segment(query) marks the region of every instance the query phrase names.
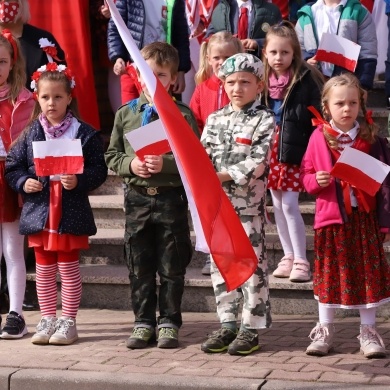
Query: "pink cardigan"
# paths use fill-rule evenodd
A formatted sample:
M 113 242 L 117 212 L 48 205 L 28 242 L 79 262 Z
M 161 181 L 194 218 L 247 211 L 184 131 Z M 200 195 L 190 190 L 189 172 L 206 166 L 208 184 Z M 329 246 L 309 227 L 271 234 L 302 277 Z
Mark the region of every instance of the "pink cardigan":
M 15 140 L 23 130 L 26 126 L 31 116 L 35 102 L 32 93 L 25 88 L 23 88 L 16 100 L 12 114 L 10 131 L 11 137 L 11 141 L 15 141 Z
M 320 170 L 330 172 L 333 166 L 331 154 L 322 131 L 322 126 L 318 126 L 315 130 L 310 138 L 308 146 L 300 167 L 300 179 L 306 190 L 309 194 L 316 195 L 316 208 L 314 222 L 314 230 L 332 224 L 340 224 L 344 223 L 338 202 L 336 191 L 336 183 L 333 179 L 328 187 L 323 188 L 319 186 L 316 180 L 316 172 Z

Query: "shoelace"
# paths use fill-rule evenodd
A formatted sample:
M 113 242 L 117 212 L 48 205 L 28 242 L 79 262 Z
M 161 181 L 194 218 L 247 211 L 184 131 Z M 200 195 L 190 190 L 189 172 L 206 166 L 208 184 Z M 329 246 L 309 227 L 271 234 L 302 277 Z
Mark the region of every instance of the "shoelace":
M 160 335 L 165 337 L 172 338 L 176 338 L 176 332 L 174 328 L 163 328 L 161 329 L 161 333 Z
M 309 336 L 309 338 L 313 341 L 320 341 L 324 342 L 326 337 L 329 336 L 329 329 L 323 326 L 319 325 L 312 329 L 312 330 Z
M 248 331 L 242 330 L 243 331 L 239 331 L 236 339 L 238 340 L 242 340 L 251 342 L 256 336 L 257 335 L 253 333 Z
M 49 321 L 45 318 L 41 318 L 41 319 L 37 326 L 37 331 L 43 331 L 48 332 L 51 326 L 50 327 Z
M 75 324 L 74 320 L 70 319 L 58 319 L 56 325 L 56 331 L 57 333 L 61 333 L 64 335 L 66 335 L 70 326 L 74 326 Z
M 361 333 L 358 337 L 359 340 L 360 338 L 363 342 L 368 341 L 368 343 L 369 343 L 380 344 L 382 348 L 385 348 L 385 346 L 382 338 L 381 337 L 373 327 L 364 327 Z

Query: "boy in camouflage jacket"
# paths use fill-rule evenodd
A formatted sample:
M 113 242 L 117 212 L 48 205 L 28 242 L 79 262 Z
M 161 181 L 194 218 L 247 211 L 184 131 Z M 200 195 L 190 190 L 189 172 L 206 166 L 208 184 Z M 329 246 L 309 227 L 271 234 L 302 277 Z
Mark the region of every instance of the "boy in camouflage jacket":
M 237 290 L 227 293 L 225 283 L 213 260 L 211 277 L 217 304 L 217 311 L 222 327 L 217 331 L 213 332 L 200 348 L 206 352 L 220 352 L 227 350 L 230 355 L 245 355 L 259 349 L 257 329 L 270 327 L 271 323 L 264 227 L 265 219 L 265 201 L 270 147 L 273 137 L 275 124 L 273 113 L 262 106 L 257 98 L 263 89 L 263 64 L 258 58 L 250 54 L 241 53 L 228 58 L 220 68 L 219 77 L 223 80 L 225 89 L 230 99 L 231 103 L 208 117 L 201 140 L 216 170 L 223 187 L 235 209 L 258 257 L 258 267 L 252 276 Z M 243 304 L 241 325 L 237 333 L 237 320 L 241 300 Z

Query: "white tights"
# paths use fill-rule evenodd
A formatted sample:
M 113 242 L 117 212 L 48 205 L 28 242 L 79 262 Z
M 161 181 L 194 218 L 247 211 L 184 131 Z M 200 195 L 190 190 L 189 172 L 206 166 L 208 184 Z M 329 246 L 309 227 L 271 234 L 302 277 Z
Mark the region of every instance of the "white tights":
M 359 309 L 361 324 L 364 325 L 375 325 L 376 321 L 376 307 L 372 308 L 365 308 Z M 334 323 L 335 308 L 328 307 L 320 303 L 319 304 L 319 321 L 321 324 L 328 323 Z
M 0 259 L 3 254 L 6 262 L 8 287 L 10 304 L 10 310 L 22 315 L 22 308 L 26 285 L 26 271 L 24 255 L 24 236 L 19 234 L 19 220 L 12 222 L 4 222 L 0 224 Z
M 279 237 L 284 251 L 284 256 L 293 258 L 306 260 L 306 237 L 304 221 L 300 212 L 298 200 L 299 196 L 299 192 L 290 192 L 278 190 L 270 190 L 272 197 L 275 220 Z

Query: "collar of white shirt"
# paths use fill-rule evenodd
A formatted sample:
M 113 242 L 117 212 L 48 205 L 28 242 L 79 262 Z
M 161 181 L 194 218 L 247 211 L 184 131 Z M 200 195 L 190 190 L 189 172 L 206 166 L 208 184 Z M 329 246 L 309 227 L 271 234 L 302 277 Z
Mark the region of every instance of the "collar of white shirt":
M 244 0 L 237 0 L 237 3 L 239 8 L 244 7 L 246 7 L 247 8 L 250 13 L 252 9 L 252 0 L 242 1 Z
M 337 137 L 338 139 L 341 135 L 346 134 L 348 134 L 353 141 L 357 136 L 359 131 L 360 126 L 358 122 L 356 120 L 352 129 L 347 132 L 344 132 L 336 127 L 333 122 L 334 121 L 330 121 L 332 128 L 336 130 L 339 134 Z

